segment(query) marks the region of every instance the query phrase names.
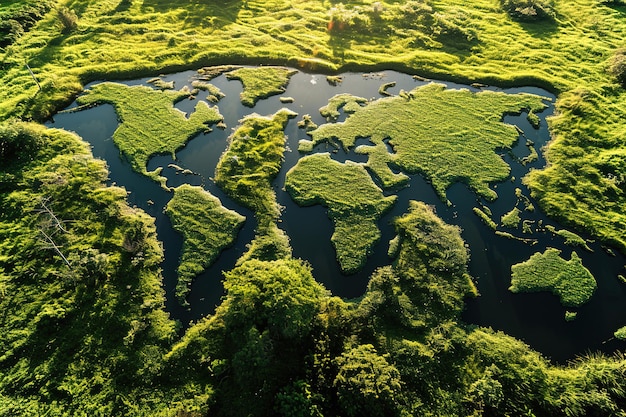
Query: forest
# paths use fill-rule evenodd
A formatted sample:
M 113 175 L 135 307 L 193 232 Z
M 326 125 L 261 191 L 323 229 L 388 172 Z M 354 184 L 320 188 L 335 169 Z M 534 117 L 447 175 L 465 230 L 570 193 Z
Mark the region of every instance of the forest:
M 567 308 L 563 321 L 575 322 L 579 310 L 602 284 L 580 260 L 600 245 L 617 259 L 626 254 L 626 44 L 626 5 L 620 0 L 387 0 L 225 0 L 7 0 L 0 7 L 0 416 L 569 416 L 626 416 L 626 346 L 611 352 L 585 351 L 561 363 L 499 329 L 468 323 L 461 318 L 468 301 L 480 298 L 480 279 L 469 272 L 473 253 L 459 227 L 445 222 L 433 206 L 412 198 L 405 213 L 392 219 L 387 265 L 376 267 L 360 297 L 342 297 L 327 289 L 311 263 L 294 255 L 294 245 L 284 227 L 276 180 L 284 177 L 284 191 L 298 206 L 324 206 L 333 230 L 330 238 L 340 270 L 347 275 L 362 268 L 381 236 L 380 219 L 400 199 L 392 193 L 417 174 L 426 178 L 443 205 L 451 205 L 447 192 L 459 182 L 481 203 L 473 211 L 494 235 L 515 237 L 532 224 L 523 218 L 537 208 L 562 226 L 545 225 L 540 232 L 565 242 L 572 256 L 550 247 L 511 267 L 510 292 L 548 292 Z M 196 137 L 224 130 L 225 94 L 211 82 L 220 75 L 241 85 L 240 103 L 252 111 L 267 98 L 282 95 L 297 72 L 324 74 L 328 85 L 341 85 L 344 73 L 388 70 L 407 73 L 419 81 L 457 82 L 481 90 L 450 89 L 436 82 L 395 93 L 395 83 L 381 80 L 377 99 L 337 93 L 320 111 L 324 125 L 291 110 L 294 97 L 280 96 L 281 108 L 272 114 L 247 113 L 233 126 L 211 179 L 224 195 L 220 198 L 198 185 L 171 186 L 163 168 L 149 165 L 154 156 L 175 155 Z M 110 181 L 109 167 L 77 133 L 49 126 L 56 116 L 111 104 L 120 125 L 110 137 L 123 161 L 170 196 L 163 211 L 182 240 L 173 301 L 167 298 L 163 272 L 165 252 L 154 216 L 129 201 L 129 190 Z M 512 174 L 498 151 L 511 148 L 521 133 L 502 118 L 522 114 L 534 128 L 550 99 L 535 94 L 488 91 L 485 87 L 540 87 L 555 96 L 554 113 L 546 119 L 551 141 L 539 150 L 547 163 L 520 179 L 529 196 L 516 187 L 515 206 L 500 217 L 488 209 Z M 167 306 L 174 302 L 185 308 L 196 277 L 235 242 L 244 224 L 252 224 L 253 236 L 234 266 L 222 274 L 223 293 L 212 312 L 188 323 L 176 319 Z M 168 84 L 166 74 L 196 69 L 198 79 L 187 89 Z M 285 132 L 291 122 L 302 134 L 299 149 L 287 149 Z M 333 160 L 343 149 L 365 157 L 365 163 Z M 621 325 L 607 339 L 626 340 L 626 316 L 621 308 Z M 523 165 L 540 157 L 529 142 Z M 193 102 L 187 116 L 174 107 L 185 100 Z M 287 172 L 280 171 L 291 153 L 299 159 Z M 178 166 L 168 166 L 181 176 L 193 174 Z M 121 83 L 144 77 L 146 86 Z M 624 288 L 624 273 L 610 278 Z M 226 208 L 226 197 L 243 209 Z

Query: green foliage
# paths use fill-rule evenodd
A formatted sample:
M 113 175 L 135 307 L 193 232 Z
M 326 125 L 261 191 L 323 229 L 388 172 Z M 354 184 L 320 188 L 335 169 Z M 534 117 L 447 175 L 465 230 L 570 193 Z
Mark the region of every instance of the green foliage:
M 504 10 L 515 19 L 523 21 L 535 21 L 550 20 L 554 18 L 555 14 L 553 0 L 501 0 L 501 4 Z
M 195 384 L 214 384 L 216 391 L 213 404 L 209 404 L 208 414 L 221 416 L 269 415 L 277 408 L 283 412 L 297 407 L 301 415 L 320 415 L 315 413 L 305 380 L 306 357 L 312 352 L 312 334 L 316 328 L 316 318 L 328 293 L 312 277 L 310 267 L 301 261 L 290 259 L 274 261 L 249 260 L 225 274 L 226 296 L 214 315 L 193 326 L 167 357 L 170 369 L 186 369 L 187 374 L 179 376 L 182 381 L 191 381 Z M 313 408 L 307 410 L 300 407 L 309 405 Z
M 253 114 L 243 118 L 231 137 L 229 146 L 220 159 L 216 168 L 215 181 L 228 195 L 245 206 L 253 210 L 258 220 L 257 235 L 244 259 L 255 258 L 268 260 L 279 259 L 290 256 L 290 249 L 287 236 L 276 225 L 280 212 L 271 183 L 279 171 L 282 164 L 285 144 L 284 128 L 289 120 L 297 115 L 288 109 L 281 109 L 271 117 L 263 117 Z
M 593 276 L 583 265 L 576 252 L 572 252 L 571 260 L 567 261 L 560 257 L 560 250 L 549 247 L 544 253 L 536 253 L 527 261 L 512 266 L 512 274 L 510 290 L 516 292 L 551 291 L 560 298 L 562 304 L 567 307 L 576 307 L 586 303 L 593 294 L 597 285 Z
M 501 218 L 501 222 L 504 227 L 511 228 L 518 228 L 519 224 L 521 220 L 520 215 L 520 210 L 515 206 L 512 210 L 505 214 Z
M 368 137 L 375 146 L 387 138 L 395 151 L 389 158 L 393 163 L 407 173 L 423 173 L 429 177 L 440 196 L 445 199 L 445 189 L 457 181 L 463 181 L 481 195 L 493 200 L 497 194 L 489 188 L 489 183 L 503 180 L 508 176 L 510 168 L 494 151 L 500 148 L 508 148 L 518 139 L 518 133 L 513 126 L 502 123 L 501 119 L 504 114 L 517 113 L 523 109 L 540 110 L 545 107 L 541 97 L 525 94 L 510 95 L 491 92 L 472 93 L 467 90 L 451 90 L 440 84 L 430 84 L 396 97 L 382 98 L 357 109 L 344 123 L 326 124 L 311 132 L 312 143 L 302 143 L 301 150 L 309 150 L 317 143 L 338 138 L 346 149 L 353 147 L 357 138 Z M 372 163 L 369 168 L 375 168 L 378 164 Z
M 385 357 L 378 354 L 373 346 L 368 344 L 358 346 L 343 353 L 336 361 L 339 370 L 333 384 L 336 388 L 340 406 L 347 416 L 392 416 L 399 415 L 397 400 L 401 389 L 400 373 Z
M 66 34 L 70 33 L 77 29 L 78 25 L 78 17 L 75 11 L 64 7 L 62 7 L 57 10 L 57 16 L 62 28 L 62 32 Z
M 284 92 L 291 76 L 297 72 L 286 67 L 273 67 L 268 67 L 240 68 L 226 73 L 227 79 L 236 79 L 241 81 L 243 85 L 243 91 L 241 94 L 241 101 L 245 106 L 253 107 L 259 99 L 265 98 L 274 95 L 280 94 Z
M 614 337 L 621 340 L 626 340 L 626 326 L 624 326 L 614 332 Z
M 37 143 L 29 157 L 21 160 L 20 164 L 0 165 L 0 175 L 4 176 L 9 169 L 14 179 L 0 190 L 0 307 L 5 313 L 0 320 L 0 413 L 24 415 L 80 415 L 85 414 L 134 415 L 168 409 L 167 393 L 148 388 L 157 381 L 162 364 L 162 357 L 175 334 L 175 325 L 163 310 L 164 297 L 159 274 L 162 251 L 157 241 L 153 219 L 125 203 L 125 190 L 104 185 L 107 173 L 104 163 L 93 159 L 87 144 L 68 132 L 46 129 L 39 125 L 15 123 L 9 128 L 3 125 L 0 135 L 5 143 L 17 133 L 24 143 Z M 123 399 L 134 398 L 132 403 Z
M 375 184 L 363 166 L 349 161 L 344 164 L 332 160 L 327 152 L 304 157 L 286 174 L 285 187 L 295 201 L 301 205 L 321 204 L 328 207 L 328 213 L 335 227 L 331 240 L 337 252 L 337 258 L 342 270 L 347 273 L 353 273 L 362 267 L 373 245 L 380 239 L 381 234 L 376 222 L 395 202 L 396 196 L 385 197 L 380 189 Z
M 164 184 L 165 178 L 159 176 L 161 168 L 149 173 L 146 168 L 150 156 L 167 153 L 172 155 L 188 141 L 201 132 L 210 130 L 208 125 L 219 122 L 223 119 L 217 108 L 208 106 L 205 102 L 198 102 L 193 113 L 187 118 L 183 113 L 174 108 L 173 104 L 190 95 L 186 92 L 160 91 L 143 86 L 127 86 L 123 84 L 107 82 L 93 86 L 85 95 L 78 98 L 78 102 L 84 105 L 109 103 L 114 106 L 121 123 L 112 136 L 115 144 L 130 162 L 134 170 Z
M 222 249 L 231 245 L 235 240 L 239 229 L 246 218 L 237 213 L 223 207 L 219 199 L 201 188 L 188 185 L 183 185 L 174 189 L 174 196 L 165 208 L 165 213 L 170 217 L 174 229 L 178 231 L 183 235 L 184 241 L 178 269 L 178 282 L 176 288 L 176 293 L 181 303 L 185 305 L 185 298 L 188 292 L 191 281 L 214 261 Z

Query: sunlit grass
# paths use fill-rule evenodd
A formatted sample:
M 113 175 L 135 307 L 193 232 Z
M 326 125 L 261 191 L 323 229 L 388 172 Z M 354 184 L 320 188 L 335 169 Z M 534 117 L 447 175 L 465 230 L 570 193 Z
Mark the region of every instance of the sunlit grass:
M 219 199 L 200 187 L 183 185 L 174 189 L 174 195 L 165 208 L 165 212 L 171 219 L 173 228 L 183 235 L 183 246 L 177 271 L 178 275 L 178 281 L 176 287 L 176 295 L 182 304 L 186 303 L 185 298 L 189 291 L 192 280 L 215 261 L 221 251 L 232 244 L 235 240 L 239 229 L 246 218 L 237 213 L 222 206 Z
M 331 240 L 336 250 L 338 261 L 343 272 L 353 273 L 363 266 L 372 247 L 380 238 L 381 234 L 377 222 L 384 212 L 390 208 L 395 201 L 395 196 L 385 197 L 380 189 L 375 184 L 363 166 L 349 161 L 343 164 L 331 159 L 328 153 L 303 157 L 286 175 L 285 187 L 295 201 L 301 205 L 321 204 L 328 207 L 328 214 L 335 227 Z
M 577 307 L 586 303 L 593 294 L 597 286 L 596 281 L 590 272 L 583 265 L 576 252 L 572 252 L 570 261 L 561 258 L 559 249 L 549 248 L 543 253 L 534 253 L 529 260 L 512 266 L 512 274 L 510 292 L 527 292 L 550 291 L 559 297 L 562 304 L 567 307 Z
M 278 173 L 282 164 L 286 138 L 283 130 L 289 120 L 297 114 L 285 108 L 271 116 L 267 117 L 252 114 L 242 119 L 230 138 L 230 145 L 221 157 L 216 168 L 215 181 L 230 197 L 252 210 L 258 220 L 257 235 L 244 259 L 252 257 L 268 260 L 281 258 L 290 254 L 290 250 L 287 235 L 275 225 L 280 215 L 280 207 L 277 203 L 275 193 L 270 183 Z
M 428 15 L 453 24 L 451 33 L 470 35 L 471 40 L 438 35 L 400 2 L 363 0 L 359 4 L 365 12 L 362 25 L 328 32 L 331 4 L 311 0 L 280 2 L 255 0 L 220 3 L 182 1 L 118 1 L 60 0 L 58 4 L 76 10 L 79 19 L 77 31 L 63 35 L 52 12 L 14 45 L 0 53 L 0 120 L 13 116 L 45 118 L 79 92 L 83 83 L 98 79 L 126 78 L 215 64 L 234 63 L 272 63 L 289 64 L 308 70 L 331 71 L 362 68 L 394 68 L 429 77 L 503 85 L 540 85 L 560 94 L 556 106 L 559 115 L 551 121 L 552 143 L 547 157 L 551 164 L 547 170 L 532 172 L 529 182 L 534 193 L 548 213 L 626 249 L 626 215 L 621 208 L 626 204 L 623 187 L 615 187 L 611 178 L 617 172 L 601 162 L 624 146 L 625 93 L 605 70 L 614 51 L 622 46 L 626 28 L 621 9 L 592 0 L 559 2 L 555 5 L 556 17 L 553 21 L 529 23 L 514 21 L 492 0 L 463 1 L 449 0 L 432 3 Z M 23 64 L 29 63 L 42 85 L 41 93 Z M 374 19 L 372 3 L 379 3 L 383 11 Z M 354 3 L 344 2 L 348 10 L 353 9 Z
M 240 80 L 243 85 L 243 90 L 240 96 L 242 104 L 252 108 L 259 99 L 283 93 L 286 89 L 288 83 L 291 76 L 297 72 L 292 69 L 281 67 L 256 67 L 254 68 L 242 68 L 226 73 L 227 79 L 233 79 Z
M 492 200 L 498 195 L 488 186 L 493 182 L 505 180 L 511 169 L 496 153 L 496 149 L 509 148 L 518 140 L 518 132 L 514 127 L 503 123 L 501 118 L 508 113 L 518 113 L 524 109 L 538 111 L 545 107 L 541 97 L 527 94 L 506 94 L 487 91 L 478 93 L 462 90 L 446 89 L 444 85 L 435 83 L 416 88 L 410 92 L 370 102 L 364 107 L 356 106 L 345 122 L 326 124 L 311 132 L 311 143 L 302 142 L 301 150 L 307 150 L 316 144 L 324 141 L 339 140 L 345 149 L 352 148 L 358 138 L 369 137 L 372 143 L 379 146 L 387 138 L 395 153 L 388 156 L 388 160 L 407 173 L 423 173 L 429 178 L 441 198 L 445 199 L 446 189 L 455 182 L 461 181 L 466 183 L 479 194 Z M 370 166 L 380 178 L 390 177 L 376 152 L 369 156 L 374 158 Z
M 115 107 L 120 123 L 113 135 L 113 140 L 122 153 L 129 161 L 134 170 L 162 183 L 166 180 L 159 176 L 160 168 L 151 172 L 147 172 L 147 163 L 150 157 L 159 154 L 170 154 L 175 157 L 174 152 L 181 148 L 192 138 L 201 132 L 209 130 L 209 124 L 217 123 L 223 119 L 217 108 L 208 106 L 203 100 L 198 102 L 193 113 L 188 117 L 173 106 L 176 102 L 190 96 L 188 92 L 180 91 L 160 91 L 144 86 L 128 86 L 116 83 L 102 83 L 94 86 L 78 99 L 79 103 L 85 105 L 109 103 Z

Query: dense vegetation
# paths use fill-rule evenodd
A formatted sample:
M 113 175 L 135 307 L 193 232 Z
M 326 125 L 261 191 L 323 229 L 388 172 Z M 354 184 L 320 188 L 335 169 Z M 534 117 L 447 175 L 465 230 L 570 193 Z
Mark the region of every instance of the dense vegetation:
M 108 175 L 103 163 L 92 158 L 85 143 L 73 135 L 23 120 L 44 120 L 92 80 L 143 75 L 215 63 L 278 62 L 331 71 L 375 66 L 394 67 L 428 76 L 511 85 L 538 84 L 558 93 L 557 114 L 549 123 L 554 139 L 548 150 L 549 168 L 532 172 L 526 182 L 549 214 L 626 249 L 624 119 L 626 108 L 616 50 L 624 45 L 623 7 L 610 1 L 500 2 L 486 0 L 324 2 L 263 0 L 204 2 L 145 0 L 56 0 L 68 19 L 64 24 L 53 10 L 18 38 L 16 25 L 0 56 L 0 260 L 0 415 L 127 415 L 198 416 L 202 415 L 487 416 L 624 416 L 626 407 L 626 359 L 592 356 L 556 367 L 518 340 L 491 330 L 464 326 L 458 321 L 464 297 L 476 293 L 467 271 L 468 254 L 456 228 L 444 224 L 427 206 L 416 202 L 396 223 L 395 262 L 374 272 L 364 297 L 350 302 L 331 296 L 315 281 L 307 264 L 290 256 L 288 241 L 276 225 L 278 209 L 269 183 L 280 167 L 287 114 L 245 119 L 234 134 L 216 175 L 226 191 L 253 210 L 260 221 L 252 248 L 225 279 L 226 296 L 216 312 L 189 328 L 181 339 L 164 309 L 159 266 L 162 254 L 151 218 L 125 203 L 125 190 L 102 185 Z M 117 144 L 138 171 L 145 173 L 147 156 L 159 152 L 172 153 L 192 135 L 172 135 L 177 144 L 147 143 L 133 135 L 141 129 L 170 131 L 162 122 L 179 116 L 155 112 L 154 100 L 167 99 L 170 109 L 178 93 L 150 91 L 128 116 L 144 117 Z M 547 20 L 526 22 L 506 7 L 549 5 Z M 369 167 L 382 179 L 388 160 L 370 158 Z M 0 6 L 2 14 L 35 2 L 13 0 Z M 494 196 L 486 181 L 471 184 L 484 196 Z M 359 102 L 347 109 L 364 114 L 383 99 L 362 108 Z M 124 125 L 132 120 L 122 115 L 131 103 L 116 108 Z M 191 130 L 202 131 L 206 119 Z M 196 114 L 210 108 L 200 103 Z M 32 67 L 37 83 L 23 63 Z

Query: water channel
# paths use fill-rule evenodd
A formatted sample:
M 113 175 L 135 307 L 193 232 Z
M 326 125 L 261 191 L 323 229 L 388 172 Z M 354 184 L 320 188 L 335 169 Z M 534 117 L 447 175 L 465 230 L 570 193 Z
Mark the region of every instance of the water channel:
M 91 144 L 94 156 L 106 160 L 110 171 L 110 182 L 128 189 L 130 204 L 140 207 L 156 219 L 157 232 L 165 251 L 165 259 L 162 265 L 168 312 L 185 325 L 211 313 L 223 295 L 222 272 L 231 269 L 253 237 L 255 225 L 253 213 L 230 200 L 212 181 L 216 165 L 227 144 L 227 138 L 243 116 L 253 113 L 269 115 L 286 106 L 299 114 L 284 129 L 288 138 L 284 164 L 274 183 L 278 201 L 284 208 L 280 226 L 289 234 L 294 256 L 310 262 L 315 277 L 336 295 L 347 298 L 361 297 L 374 268 L 391 263 L 387 253 L 388 242 L 394 235 L 390 220 L 406 212 L 409 200 L 419 200 L 435 206 L 437 213 L 445 222 L 461 226 L 463 237 L 470 249 L 470 272 L 476 279 L 480 297 L 468 301 L 463 317 L 464 322 L 495 328 L 519 338 L 555 361 L 562 362 L 589 351 L 600 350 L 610 352 L 626 347 L 625 343 L 612 339 L 613 332 L 626 324 L 626 287 L 616 276 L 623 273 L 626 260 L 616 251 L 612 256 L 598 243 L 589 243 L 594 252 L 575 249 L 598 283 L 598 288 L 589 302 L 578 309 L 577 319 L 565 322 L 564 309 L 556 296 L 549 293 L 515 294 L 509 292 L 511 265 L 527 260 L 534 253 L 551 246 L 562 250 L 561 256 L 568 260 L 573 248 L 564 245 L 563 239 L 550 233 L 535 233 L 531 237 L 539 242 L 534 245 L 497 236 L 471 210 L 481 204 L 488 205 L 496 221 L 516 204 L 515 187 L 530 195 L 520 179 L 531 169 L 538 169 L 546 165 L 540 149 L 550 139 L 545 118 L 553 112 L 554 95 L 534 87 L 506 89 L 487 87 L 482 88 L 509 93 L 527 92 L 547 97 L 548 108 L 540 114 L 540 129 L 533 128 L 524 115 L 504 117 L 504 122 L 516 125 L 524 132 L 514 149 L 501 151 L 503 159 L 511 166 L 511 179 L 493 186 L 499 198 L 488 204 L 459 182 L 448 189 L 447 196 L 450 206 L 443 203 L 430 184 L 419 175 L 412 176 L 409 185 L 396 193 L 398 201 L 379 223 L 383 235 L 363 269 L 347 277 L 340 271 L 330 239 L 333 227 L 322 206 L 298 207 L 284 190 L 285 173 L 299 160 L 298 141 L 308 137 L 296 124 L 303 114 L 309 114 L 318 125 L 326 123 L 318 111 L 333 95 L 345 92 L 367 98 L 381 98 L 378 89 L 382 83 L 395 81 L 396 85 L 387 91 L 392 94 L 410 90 L 426 82 L 392 70 L 374 74 L 346 73 L 336 87 L 327 83 L 324 75 L 297 72 L 282 96 L 293 97 L 293 103 L 282 103 L 278 95 L 259 101 L 253 109 L 243 106 L 238 99 L 243 85 L 222 75 L 210 81 L 227 96 L 217 104 L 228 128 L 197 136 L 178 152 L 176 162 L 169 156 L 156 156 L 149 161 L 148 170 L 161 166 L 170 187 L 186 183 L 202 186 L 222 201 L 223 205 L 246 216 L 247 220 L 234 246 L 223 251 L 217 261 L 194 281 L 188 299 L 191 308 L 182 308 L 175 298 L 176 270 L 183 239 L 173 228 L 162 210 L 172 196 L 156 183 L 133 171 L 113 143 L 112 136 L 119 123 L 112 105 L 103 105 L 80 111 L 58 113 L 48 125 L 76 132 Z M 196 70 L 162 76 L 165 81 L 174 81 L 178 90 L 198 77 Z M 536 209 L 524 214 L 522 218 L 563 228 Z M 530 152 L 525 144 L 528 138 L 540 154 L 538 160 L 525 166 L 519 161 Z M 366 156 L 340 151 L 331 154 L 335 160 L 365 162 Z M 197 101 L 184 99 L 175 106 L 184 112 L 191 113 Z M 193 171 L 194 175 L 182 175 L 167 166 L 172 163 Z M 481 88 L 444 82 L 450 88 L 477 91 Z M 128 85 L 145 85 L 148 78 L 123 82 Z M 321 144 L 314 151 L 329 151 L 334 148 Z M 195 100 L 206 99 L 206 92 L 201 92 Z

